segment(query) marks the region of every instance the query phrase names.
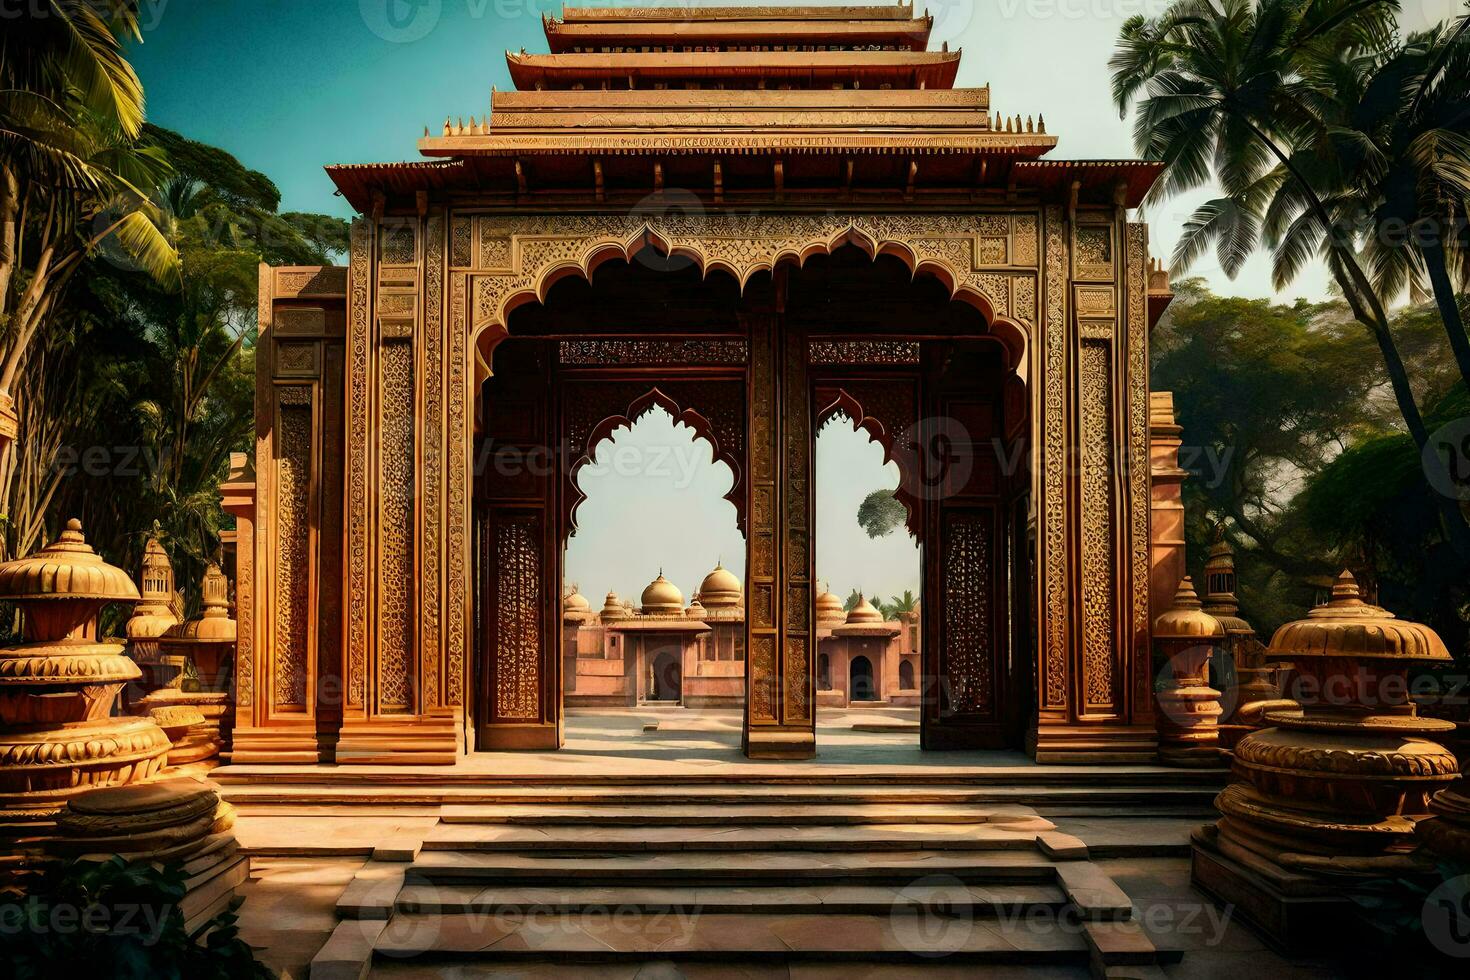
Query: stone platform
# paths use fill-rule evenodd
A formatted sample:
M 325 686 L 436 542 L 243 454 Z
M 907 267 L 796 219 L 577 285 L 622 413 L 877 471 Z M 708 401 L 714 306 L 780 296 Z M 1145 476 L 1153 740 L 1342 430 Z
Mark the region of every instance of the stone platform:
M 211 773 L 238 811 L 237 835 L 256 860 L 368 858 L 342 890 L 334 908 L 340 920 L 314 959 L 312 977 L 458 972 L 466 976 L 545 968 L 614 974 L 656 960 L 693 974 L 725 966 L 767 976 L 843 962 L 929 971 L 936 967 L 1043 968 L 1072 976 L 1149 976 L 1178 959 L 1179 948 L 1154 943 L 1097 859 L 1187 854 L 1189 831 L 1208 820 L 1225 774 L 1140 767 L 1037 766 L 1018 752 L 920 752 L 911 731 L 862 731 L 873 712 L 846 716 L 823 735 L 828 749 L 811 762 L 751 762 L 738 754 L 738 728 L 702 711 L 695 717 L 659 711 L 659 729 L 645 733 L 649 712 L 598 713 L 576 719 L 562 753 L 473 753 L 453 767 L 227 766 Z

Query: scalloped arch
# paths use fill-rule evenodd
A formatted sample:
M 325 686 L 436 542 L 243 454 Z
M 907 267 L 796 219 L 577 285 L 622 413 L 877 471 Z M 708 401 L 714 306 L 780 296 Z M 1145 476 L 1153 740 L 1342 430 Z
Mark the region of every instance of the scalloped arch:
M 997 282 L 1012 291 L 1005 274 L 976 267 L 979 215 L 778 215 L 750 216 L 677 213 L 651 220 L 645 215 L 564 216 L 543 218 L 541 227 L 527 227 L 525 218 L 506 217 L 485 233 L 500 241 L 510 267 L 474 273 L 469 321 L 477 384 L 490 375 L 492 349 L 509 334 L 509 320 L 515 309 L 529 302 L 545 302 L 553 285 L 572 274 L 591 282 L 597 268 L 609 260 L 633 261 L 637 252 L 648 246 L 667 256 L 689 259 L 706 278 L 715 270 L 731 275 L 743 290 L 752 277 L 787 263 L 800 267 L 810 258 L 851 244 L 873 258 L 891 255 L 904 263 L 914 278 L 929 274 L 942 283 L 953 299 L 975 306 L 1005 348 L 1011 369 L 1024 364 L 1031 330 L 1024 320 L 1012 315 L 1010 298 L 991 295 Z M 1028 269 L 1020 278 L 1034 276 Z
M 587 497 L 580 486 L 577 477 L 581 469 L 593 461 L 596 447 L 620 428 L 631 427 L 656 408 L 661 408 L 672 416 L 675 422 L 689 426 L 696 438 L 705 440 L 711 447 L 713 462 L 725 464 L 731 471 L 731 487 L 723 497 L 735 507 L 738 527 L 745 532 L 744 495 L 741 462 L 728 447 L 722 446 L 709 419 L 694 408 L 682 406 L 679 401 L 656 386 L 651 386 L 648 392 L 634 399 L 622 413 L 606 417 L 592 428 L 580 453 L 568 469 L 567 480 L 570 490 L 568 520 L 569 533 L 575 534 L 578 528 L 577 519 L 578 510 Z

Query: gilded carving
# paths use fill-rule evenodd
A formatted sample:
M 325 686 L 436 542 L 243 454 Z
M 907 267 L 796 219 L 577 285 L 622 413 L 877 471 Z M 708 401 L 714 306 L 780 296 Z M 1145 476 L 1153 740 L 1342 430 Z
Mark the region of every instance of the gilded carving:
M 1112 408 L 1113 393 L 1111 348 L 1107 342 L 1089 339 L 1081 342 L 1079 410 L 1082 436 L 1081 521 L 1082 664 L 1086 704 L 1090 707 L 1110 707 L 1114 705 L 1115 593 L 1113 554 L 1114 532 L 1114 462 Z
M 318 308 L 292 307 L 282 307 L 275 310 L 274 333 L 278 336 L 290 334 L 319 335 L 326 333 L 326 315 L 325 310 Z
M 1033 214 L 1012 215 L 1011 221 L 1013 241 L 1012 250 L 1012 265 L 1036 267 L 1039 242 L 1037 216 Z
M 473 219 L 466 215 L 455 215 L 451 224 L 450 262 L 455 268 L 470 268 L 473 264 Z
M 685 340 L 579 339 L 559 342 L 559 362 L 568 365 L 663 364 L 744 365 L 748 357 L 747 341 L 710 339 Z
M 413 645 L 412 586 L 416 578 L 413 567 L 414 491 L 414 382 L 412 346 L 402 343 L 383 343 L 379 359 L 382 416 L 379 433 L 378 540 L 377 690 L 379 711 L 387 712 L 412 710 Z
M 347 363 L 347 502 L 345 519 L 348 553 L 346 565 L 347 593 L 346 693 L 348 705 L 361 705 L 365 703 L 369 605 L 367 577 L 370 569 L 367 538 L 369 523 L 367 479 L 369 468 L 369 395 L 370 295 L 372 224 L 366 218 L 353 221 L 350 240 Z
M 847 364 L 890 364 L 911 365 L 920 363 L 920 345 L 918 341 L 858 340 L 812 340 L 809 345 L 809 363 L 824 365 Z
M 776 263 L 853 241 L 872 252 L 884 249 L 912 256 L 913 265 L 936 264 L 956 290 L 972 291 L 1000 315 L 1009 315 L 1009 296 L 993 296 L 992 289 L 1008 292 L 1007 277 L 982 274 L 976 267 L 976 249 L 980 236 L 1010 234 L 1010 218 L 1004 215 L 825 214 L 813 215 L 666 214 L 650 222 L 648 214 L 586 215 L 484 216 L 477 218 L 481 269 L 489 274 L 474 277 L 474 329 L 503 329 L 506 309 L 516 295 L 537 294 L 548 273 L 573 265 L 586 274 L 593 254 L 612 248 L 627 257 L 652 235 L 673 253 L 692 258 L 701 269 L 724 268 L 743 283 L 758 271 L 773 269 Z
M 1113 242 L 1111 225 L 1077 227 L 1076 234 L 1076 276 L 1080 279 L 1113 279 Z
M 423 531 L 420 541 L 421 559 L 418 594 L 421 609 L 419 654 L 422 664 L 424 706 L 441 705 L 441 572 L 442 498 L 444 467 L 442 422 L 444 402 L 443 355 L 443 300 L 445 248 L 443 215 L 436 213 L 428 217 L 426 225 L 426 261 L 424 299 L 423 418 L 419 457 L 423 482 L 421 516 Z
M 1092 285 L 1085 286 L 1079 285 L 1076 289 L 1076 307 L 1079 317 L 1091 316 L 1110 317 L 1115 313 L 1114 291 L 1112 286 Z
M 1018 320 L 1028 325 L 1034 325 L 1037 320 L 1036 289 L 1036 279 L 1030 275 L 1011 277 L 1012 315 Z
M 309 406 L 290 404 L 283 400 L 278 417 L 275 484 L 277 503 L 275 571 L 275 598 L 273 669 L 274 702 L 277 706 L 305 710 L 307 703 L 309 609 L 309 493 L 312 457 L 312 414 Z
M 1044 612 L 1043 671 L 1044 706 L 1063 709 L 1067 703 L 1067 682 L 1069 595 L 1067 578 L 1065 485 L 1067 466 L 1066 426 L 1058 422 L 1066 417 L 1066 366 L 1068 335 L 1065 299 L 1068 287 L 1068 264 L 1065 228 L 1062 209 L 1056 206 L 1046 208 L 1046 314 L 1043 375 L 1044 443 L 1042 474 L 1042 527 L 1044 582 Z
M 1147 706 L 1152 683 L 1149 636 L 1151 625 L 1149 585 L 1150 561 L 1149 361 L 1147 303 L 1148 268 L 1147 225 L 1134 223 L 1127 226 L 1128 269 L 1131 280 L 1127 296 L 1127 412 L 1129 435 L 1127 484 L 1130 500 L 1133 635 L 1135 639 L 1133 654 L 1135 673 L 1135 704 Z
M 447 430 L 450 443 L 460 451 L 447 462 L 445 483 L 446 543 L 446 600 L 445 604 L 446 704 L 453 706 L 462 705 L 467 652 L 468 598 L 467 531 L 470 519 L 468 495 L 468 444 L 470 437 L 467 412 L 472 398 L 467 350 L 468 338 L 467 277 L 456 273 L 450 280 L 450 324 L 447 334 Z
M 383 265 L 415 265 L 417 258 L 415 221 L 405 220 L 386 221 L 381 228 L 381 261 Z

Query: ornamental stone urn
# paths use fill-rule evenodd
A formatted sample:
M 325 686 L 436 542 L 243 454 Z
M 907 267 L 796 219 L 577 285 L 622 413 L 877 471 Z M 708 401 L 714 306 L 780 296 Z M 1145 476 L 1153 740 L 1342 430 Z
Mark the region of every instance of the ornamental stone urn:
M 1430 872 L 1433 863 L 1416 853 L 1415 827 L 1430 814 L 1429 798 L 1457 778 L 1456 756 L 1433 738 L 1453 730 L 1453 723 L 1419 716 L 1409 696 L 1407 670 L 1414 663 L 1450 660 L 1449 652 L 1433 630 L 1363 601 L 1352 575 L 1344 571 L 1335 584 L 1331 601 L 1275 632 L 1266 659 L 1296 665 L 1290 692 L 1298 707 L 1265 711 L 1266 728 L 1246 735 L 1235 747 L 1233 771 L 1238 778 L 1215 799 L 1222 819 L 1194 835 L 1194 884 L 1238 908 L 1286 949 L 1305 949 L 1331 940 L 1332 924 L 1340 920 L 1356 883 Z
M 1208 681 L 1209 664 L 1216 646 L 1225 641 L 1226 633 L 1220 622 L 1204 611 L 1188 575 L 1179 582 L 1173 605 L 1154 621 L 1153 638 L 1160 665 L 1157 701 L 1156 727 L 1159 733 L 1159 759 L 1163 764 L 1191 768 L 1207 768 L 1221 765 L 1217 720 L 1221 714 L 1220 692 L 1210 687 Z
M 141 599 L 125 627 L 129 653 L 142 671 L 140 686 L 144 693 L 164 687 L 177 687 L 182 678 L 183 663 L 176 657 L 166 662 L 160 654 L 157 638 L 181 621 L 175 610 L 175 576 L 169 557 L 159 541 L 159 530 L 156 525 L 154 533 L 148 540 L 141 565 L 140 584 Z
M 227 724 L 232 700 L 229 690 L 237 635 L 236 621 L 229 616 L 229 582 L 217 565 L 210 563 L 201 582 L 203 609 L 200 617 L 170 627 L 157 640 L 162 661 L 193 665 L 193 675 L 176 684 L 154 690 L 142 699 L 141 706 L 157 717 L 161 709 L 170 709 L 161 717 L 176 718 L 178 708 L 194 708 L 203 716 L 199 722 L 189 727 L 181 740 L 177 740 L 169 754 L 170 765 L 179 765 L 215 761 L 228 740 Z
M 98 612 L 110 603 L 135 603 L 140 595 L 126 572 L 103 561 L 85 541 L 79 521 L 71 520 L 56 540 L 31 557 L 0 564 L 0 596 L 22 607 L 25 644 L 0 651 L 0 833 L 14 838 L 42 828 L 71 796 L 89 789 L 150 779 L 163 767 L 169 742 L 162 729 L 148 718 L 109 717 L 122 685 L 141 676 L 138 668 L 124 653 L 123 645 L 98 640 Z

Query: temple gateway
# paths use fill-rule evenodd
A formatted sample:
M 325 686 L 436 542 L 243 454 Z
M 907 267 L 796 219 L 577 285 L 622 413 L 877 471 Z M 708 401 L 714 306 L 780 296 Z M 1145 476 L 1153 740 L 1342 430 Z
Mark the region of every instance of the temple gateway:
M 1023 747 L 1044 762 L 1144 762 L 1157 758 L 1149 625 L 1171 600 L 1183 569 L 1177 438 L 1168 397 L 1148 391 L 1149 330 L 1170 299 L 1166 276 L 1149 258 L 1147 227 L 1128 218 L 1161 170 L 1156 162 L 1054 159 L 1057 138 L 1016 92 L 993 104 L 989 87 L 955 88 L 960 52 L 928 49 L 932 19 L 891 7 L 571 9 L 544 23 L 549 52 L 507 55 L 515 91 L 494 93 L 487 117 L 450 119 L 423 131 L 417 161 L 327 168 L 356 211 L 347 268 L 261 268 L 254 467 L 225 488 L 239 526 L 233 763 L 450 764 L 472 751 L 559 747 L 565 706 L 602 683 L 566 650 L 562 566 L 579 507 L 577 472 L 607 434 L 659 406 L 702 436 L 735 476 L 730 494 L 747 545 L 739 615 L 703 624 L 733 655 L 706 688 L 744 710 L 743 751 L 752 758 L 802 758 L 821 752 L 814 719 L 824 692 L 824 636 L 843 636 L 821 607 L 814 558 L 814 436 L 835 415 L 867 431 L 902 472 L 898 493 L 923 562 L 920 610 L 892 664 L 893 686 L 920 705 L 925 749 Z M 602 625 L 625 643 L 672 628 L 675 648 L 697 641 L 681 608 L 678 622 Z M 838 672 L 846 670 L 865 633 L 856 629 Z

